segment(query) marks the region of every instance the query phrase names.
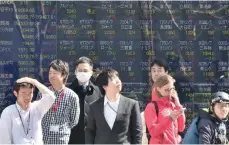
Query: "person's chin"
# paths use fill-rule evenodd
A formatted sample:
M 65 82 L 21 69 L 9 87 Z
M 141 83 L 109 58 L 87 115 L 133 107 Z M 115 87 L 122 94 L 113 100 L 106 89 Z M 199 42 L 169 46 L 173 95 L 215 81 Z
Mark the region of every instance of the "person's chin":
M 26 100 L 25 99 L 24 104 L 28 106 L 29 105 L 31 104 L 31 100 Z
M 228 116 L 226 115 L 220 115 L 219 118 L 220 119 L 222 120 L 226 118 Z

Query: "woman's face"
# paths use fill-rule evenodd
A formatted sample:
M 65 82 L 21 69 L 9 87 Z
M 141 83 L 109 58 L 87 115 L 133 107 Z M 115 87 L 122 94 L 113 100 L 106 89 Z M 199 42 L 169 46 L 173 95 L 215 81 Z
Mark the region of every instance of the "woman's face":
M 172 95 L 172 93 L 175 89 L 174 85 L 174 81 L 170 81 L 169 83 L 161 87 L 157 87 L 157 91 L 161 94 L 162 97 L 167 97 Z

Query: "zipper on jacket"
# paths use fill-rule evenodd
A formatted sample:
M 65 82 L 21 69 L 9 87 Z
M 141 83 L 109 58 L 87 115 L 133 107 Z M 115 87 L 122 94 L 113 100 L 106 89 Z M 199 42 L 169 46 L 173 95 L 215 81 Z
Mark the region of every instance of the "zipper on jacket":
M 175 142 L 175 144 L 179 144 L 177 143 L 176 134 L 176 121 L 174 119 L 173 124 L 174 129 L 172 130 L 174 130 L 173 134 Z

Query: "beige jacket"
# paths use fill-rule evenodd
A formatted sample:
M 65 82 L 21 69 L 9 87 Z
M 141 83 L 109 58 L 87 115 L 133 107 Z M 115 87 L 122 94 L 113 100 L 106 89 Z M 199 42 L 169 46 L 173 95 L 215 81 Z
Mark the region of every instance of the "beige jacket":
M 142 140 L 142 144 L 148 144 L 148 141 L 146 131 L 146 126 L 144 116 L 144 112 L 142 112 L 141 115 L 142 123 L 143 133 Z

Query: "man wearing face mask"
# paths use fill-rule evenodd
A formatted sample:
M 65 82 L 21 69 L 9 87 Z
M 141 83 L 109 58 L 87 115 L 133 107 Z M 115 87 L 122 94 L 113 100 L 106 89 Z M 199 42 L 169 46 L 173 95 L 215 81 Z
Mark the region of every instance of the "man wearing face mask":
M 74 127 L 71 131 L 71 134 L 69 144 L 85 144 L 85 136 L 84 129 L 86 124 L 87 116 L 89 109 L 89 104 L 94 101 L 102 97 L 101 93 L 98 87 L 93 84 L 90 80 L 92 76 L 93 72 L 93 65 L 92 60 L 86 57 L 81 57 L 76 61 L 75 70 L 75 74 L 76 78 L 69 87 L 70 88 L 79 96 L 80 104 L 80 114 L 79 121 L 78 125 Z

